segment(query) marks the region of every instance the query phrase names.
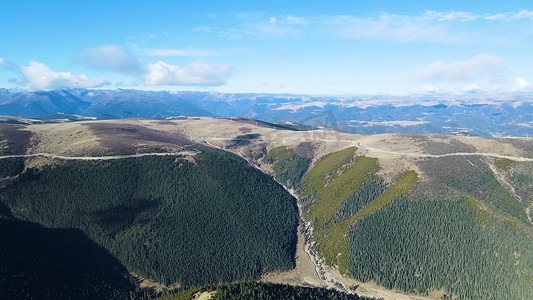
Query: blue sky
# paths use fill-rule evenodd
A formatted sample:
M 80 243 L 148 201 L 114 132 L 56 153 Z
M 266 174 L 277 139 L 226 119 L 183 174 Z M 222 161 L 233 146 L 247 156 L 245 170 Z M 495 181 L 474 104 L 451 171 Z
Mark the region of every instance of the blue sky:
M 259 92 L 339 95 L 376 94 L 456 94 L 460 95 L 529 92 L 533 91 L 533 4 L 529 1 L 234 1 L 94 1 L 1 1 L 0 6 L 0 87 L 34 90 L 47 90 L 76 87 L 93 88 L 129 88 L 153 90 L 200 90 L 220 92 Z

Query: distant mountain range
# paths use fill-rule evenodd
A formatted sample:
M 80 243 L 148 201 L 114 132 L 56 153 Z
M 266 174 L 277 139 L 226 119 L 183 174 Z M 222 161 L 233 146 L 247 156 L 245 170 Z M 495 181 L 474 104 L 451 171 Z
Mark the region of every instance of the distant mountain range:
M 116 89 L 118 90 L 97 90 L 75 89 L 52 91 L 24 92 L 0 89 L 0 115 L 47 119 L 61 118 L 82 119 L 78 116 L 98 118 L 163 118 L 173 116 L 212 116 L 227 117 L 234 116 L 251 118 L 271 122 L 287 121 L 321 127 L 334 128 L 353 133 L 375 134 L 397 132 L 440 134 L 450 134 L 455 133 L 488 136 L 526 136 L 533 135 L 533 97 L 526 95 L 507 96 L 503 99 L 459 99 L 455 96 L 446 97 L 438 96 L 394 97 L 390 96 L 360 97 L 336 97 L 278 94 L 269 94 L 147 91 Z

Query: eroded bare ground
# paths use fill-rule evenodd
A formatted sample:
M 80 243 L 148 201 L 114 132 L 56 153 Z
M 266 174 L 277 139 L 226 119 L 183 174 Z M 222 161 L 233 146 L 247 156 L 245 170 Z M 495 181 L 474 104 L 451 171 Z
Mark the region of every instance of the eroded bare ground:
M 193 299 L 198 300 L 207 300 L 212 299 L 212 298 L 216 292 L 200 292 L 195 294 Z
M 441 299 L 442 295 L 444 295 L 444 291 L 436 291 L 430 295 L 426 297 L 417 295 L 409 294 L 400 291 L 394 290 L 390 290 L 382 287 L 372 282 L 363 283 L 354 279 L 348 277 L 340 274 L 338 271 L 327 266 L 326 268 L 329 274 L 336 280 L 348 287 L 358 286 L 354 292 L 361 296 L 372 297 L 378 299 L 394 300 L 425 299 Z
M 130 274 L 141 288 L 147 288 L 155 290 L 157 292 L 161 292 L 165 290 L 175 290 L 180 288 L 180 284 L 178 283 L 173 284 L 168 286 L 143 277 L 135 273 L 131 272 L 130 273 Z

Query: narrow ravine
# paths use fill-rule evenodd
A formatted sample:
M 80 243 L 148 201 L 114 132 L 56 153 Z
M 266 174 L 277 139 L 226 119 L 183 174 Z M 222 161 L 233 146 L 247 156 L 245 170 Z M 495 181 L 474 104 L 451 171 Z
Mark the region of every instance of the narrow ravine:
M 304 250 L 314 265 L 316 274 L 319 278 L 328 288 L 332 289 L 349 294 L 355 294 L 351 290 L 347 288 L 344 284 L 335 279 L 328 271 L 322 259 L 320 258 L 316 249 L 316 243 L 313 239 L 313 231 L 312 227 L 309 222 L 306 221 L 303 216 L 302 206 L 299 202 L 299 197 L 293 190 L 288 188 L 280 183 L 295 199 L 298 209 L 299 217 L 304 229 Z
M 315 248 L 316 242 L 313 241 L 312 227 L 302 218 L 304 226 L 304 235 L 305 239 L 304 250 L 307 254 L 315 266 L 315 269 L 319 277 L 328 287 L 345 293 L 352 294 L 352 292 L 342 283 L 336 280 L 327 270 L 323 261 L 319 256 Z

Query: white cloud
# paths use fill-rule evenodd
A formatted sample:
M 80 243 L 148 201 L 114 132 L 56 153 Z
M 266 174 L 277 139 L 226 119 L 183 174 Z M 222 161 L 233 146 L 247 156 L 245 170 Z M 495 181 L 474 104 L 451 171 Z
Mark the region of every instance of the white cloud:
M 446 21 L 458 21 L 463 22 L 479 20 L 512 20 L 533 19 L 533 11 L 526 10 L 522 10 L 518 12 L 512 13 L 511 12 L 491 14 L 485 14 L 475 15 L 471 13 L 467 12 L 442 12 L 427 10 L 425 14 L 416 18 L 419 21 L 437 21 L 441 22 Z
M 145 78 L 145 84 L 150 85 L 173 85 L 190 86 L 194 85 L 205 86 L 223 85 L 226 79 L 230 76 L 231 72 L 229 65 L 225 64 L 211 64 L 202 60 L 196 60 L 184 66 L 170 65 L 162 61 L 158 61 L 157 63 L 148 65 L 149 73 Z
M 239 38 L 243 35 L 254 35 L 262 37 L 271 37 L 280 38 L 289 36 L 296 37 L 301 36 L 304 30 L 309 23 L 307 19 L 290 15 L 282 15 L 266 17 L 264 15 L 252 14 L 241 14 L 246 20 L 240 28 L 231 28 L 221 31 L 221 33 L 229 34 L 233 38 Z M 259 19 L 262 21 L 257 21 Z
M 251 26 L 252 31 L 249 33 L 255 33 L 259 34 L 263 36 L 265 35 L 270 36 L 280 36 L 291 35 L 294 33 L 292 29 L 285 27 L 275 26 L 277 25 L 271 24 L 256 24 Z
M 484 15 L 483 18 L 484 20 L 488 20 L 492 21 L 499 20 L 505 21 L 520 20 L 528 19 L 533 20 L 533 11 L 523 10 L 520 11 L 516 13 L 499 13 L 491 15 Z
M 106 45 L 96 48 L 90 48 L 83 51 L 78 58 L 86 63 L 90 67 L 97 70 L 100 70 L 117 72 L 129 75 L 139 75 L 145 72 L 144 71 L 139 61 L 130 53 L 117 45 Z
M 381 41 L 381 40 L 399 42 L 464 43 L 470 43 L 474 41 L 500 42 L 507 37 L 502 35 L 500 30 L 490 31 L 490 26 L 481 23 L 508 22 L 525 22 L 525 20 L 533 20 L 533 11 L 524 10 L 517 12 L 506 12 L 490 14 L 480 14 L 464 11 L 438 11 L 428 10 L 419 14 L 409 15 L 383 13 L 371 16 L 353 15 L 313 15 L 305 18 L 291 15 L 278 15 L 268 16 L 258 13 L 240 13 L 239 17 L 244 20 L 241 26 L 226 28 L 218 32 L 227 35 L 234 39 L 238 39 L 246 35 L 255 35 L 263 37 L 275 37 L 280 38 L 291 37 L 298 37 L 308 34 L 312 35 L 321 34 L 351 39 L 365 39 Z M 468 23 L 475 23 L 475 25 L 465 25 Z
M 456 21 L 465 22 L 475 20 L 481 17 L 467 12 L 442 12 L 427 10 L 424 15 L 416 18 L 416 20 L 421 21 L 437 21 L 441 22 L 446 21 Z
M 440 89 L 432 85 L 424 85 L 423 88 L 423 93 L 436 93 L 440 92 Z
M 532 84 L 525 79 L 523 78 L 516 78 L 514 84 L 511 86 L 510 91 L 513 92 L 520 92 L 529 90 L 532 88 Z
M 284 21 L 287 24 L 307 25 L 308 23 L 306 19 L 301 17 L 297 17 L 289 15 L 287 15 Z
M 496 84 L 490 86 L 490 91 L 494 93 L 512 93 L 529 92 L 533 91 L 533 84 L 524 78 L 520 77 L 519 78 L 515 78 L 514 80 Z
M 483 19 L 488 20 L 501 20 L 507 18 L 507 15 L 502 13 L 498 13 L 500 14 L 488 15 L 484 16 Z
M 302 17 L 297 17 L 290 15 L 285 15 L 287 16 L 270 17 L 269 19 L 269 23 L 272 24 L 276 23 L 283 24 L 302 25 L 308 25 L 308 23 L 306 19 Z
M 366 18 L 350 16 L 339 16 L 326 22 L 335 26 L 335 30 L 341 37 L 350 38 L 382 39 L 400 42 L 408 42 L 425 41 L 442 43 L 457 42 L 463 41 L 467 39 L 466 33 L 452 31 L 447 23 L 439 22 L 433 22 L 429 19 L 425 20 L 403 15 L 382 14 L 379 18 Z
M 243 33 L 250 34 L 254 34 L 262 36 L 278 37 L 289 36 L 297 36 L 301 34 L 301 28 L 296 28 L 291 24 L 286 23 L 278 21 L 276 18 L 271 18 L 268 23 L 259 23 L 247 25 L 242 31 Z M 271 20 L 274 19 L 274 22 Z
M 523 10 L 519 12 L 510 13 L 484 14 L 474 14 L 469 12 L 459 11 L 450 11 L 446 12 L 426 10 L 423 14 L 417 15 L 400 15 L 384 13 L 376 17 L 365 17 L 349 15 L 333 16 L 322 18 L 323 23 L 333 25 L 333 29 L 337 35 L 346 38 L 385 40 L 400 42 L 415 42 L 419 41 L 439 43 L 454 43 L 471 41 L 473 39 L 489 39 L 490 33 L 485 32 L 477 33 L 470 28 L 466 27 L 461 23 L 474 22 L 513 21 L 528 20 L 533 20 L 533 11 Z
M 511 16 L 511 18 L 518 19 L 518 20 L 523 19 L 533 19 L 533 11 L 523 10 L 520 11 L 520 12 Z
M 218 56 L 219 54 L 218 52 L 210 50 L 201 50 L 192 48 L 189 48 L 185 49 L 152 49 L 147 51 L 148 54 L 152 56 L 162 56 L 166 57 L 171 56 L 190 57 L 213 56 Z
M 451 63 L 447 63 L 440 61 L 436 61 L 417 70 L 418 76 L 423 80 L 439 80 L 458 81 L 485 78 L 494 79 L 500 77 L 502 72 L 505 68 L 503 61 L 497 56 L 485 54 L 480 54 L 468 60 L 455 61 Z
M 36 90 L 50 90 L 66 88 L 90 88 L 99 87 L 108 84 L 108 82 L 102 79 L 91 79 L 82 74 L 78 75 L 67 72 L 57 72 L 52 70 L 47 66 L 45 64 L 33 61 L 29 61 L 29 66 L 20 66 L 20 71 L 23 77 L 19 82 L 21 84 L 26 84 L 25 89 Z
M 471 83 L 469 84 L 468 84 L 461 89 L 464 92 L 469 93 L 473 93 L 478 92 L 482 90 L 482 88 L 479 84 L 475 83 Z
M 10 62 L 5 60 L 1 57 L 0 58 L 0 69 L 2 69 L 10 71 L 14 71 L 18 69 L 18 67 L 14 64 Z

